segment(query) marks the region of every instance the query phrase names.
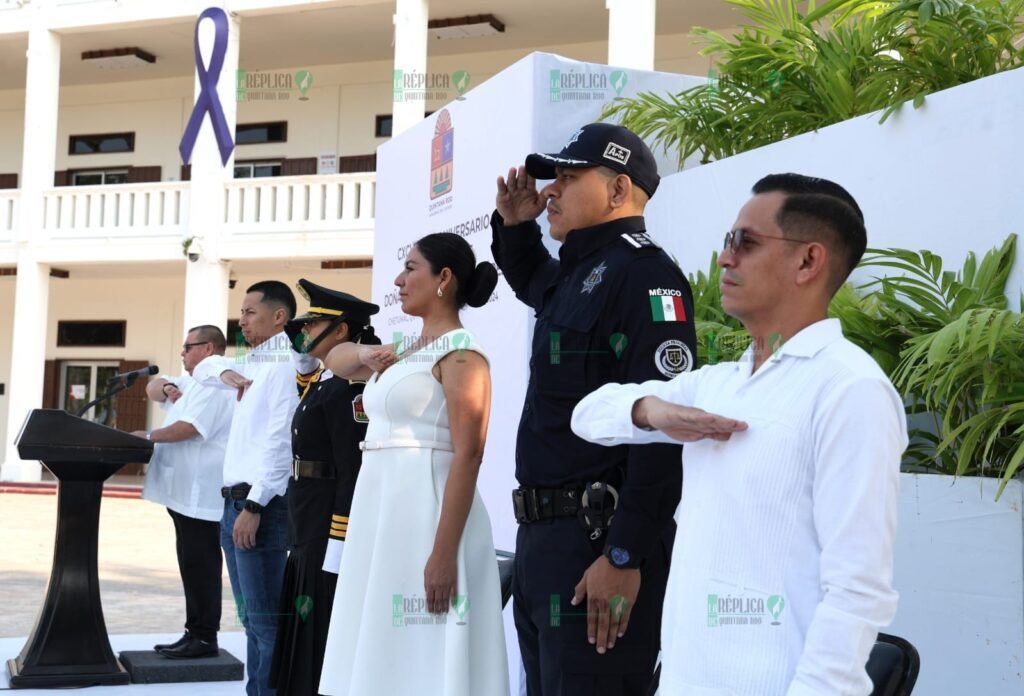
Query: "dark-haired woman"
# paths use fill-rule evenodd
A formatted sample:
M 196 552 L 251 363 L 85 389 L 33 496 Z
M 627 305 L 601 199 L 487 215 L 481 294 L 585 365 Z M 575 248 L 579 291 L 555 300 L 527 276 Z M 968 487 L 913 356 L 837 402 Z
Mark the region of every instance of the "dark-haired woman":
M 458 234 L 440 233 L 422 238 L 413 246 L 396 281 L 403 311 L 423 320 L 422 338 L 396 347 L 376 350 L 342 345 L 330 352 L 325 364 L 338 374 L 368 378 L 363 399 L 370 422 L 364 446 L 363 470 L 356 487 L 346 551 L 342 559 L 320 689 L 327 695 L 420 694 L 435 696 L 508 696 L 508 674 L 498 575 L 489 517 L 476 488 L 489 416 L 490 380 L 487 360 L 472 335 L 463 328 L 458 315 L 463 305 L 482 306 L 490 297 L 498 277 L 490 263 L 477 264 L 470 245 Z
M 292 420 L 293 475 L 288 485 L 288 504 L 290 551 L 284 575 L 278 625 L 269 682 L 280 696 L 313 696 L 317 693 L 338 574 L 350 513 L 350 507 L 361 460 L 359 445 L 366 433 L 366 417 L 362 407 L 363 383 L 333 375 L 319 363 L 335 345 L 380 344 L 368 323 L 378 307 L 346 293 L 331 290 L 301 278 L 297 289 L 310 303 L 309 311 L 288 323 L 288 334 L 295 336 L 297 380 L 301 400 Z

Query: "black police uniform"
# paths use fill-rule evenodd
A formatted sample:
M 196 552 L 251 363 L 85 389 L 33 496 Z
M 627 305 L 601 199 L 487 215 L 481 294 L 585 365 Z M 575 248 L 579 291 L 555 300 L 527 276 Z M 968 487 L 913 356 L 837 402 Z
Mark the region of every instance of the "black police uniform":
M 310 375 L 296 375 L 301 399 L 292 421 L 293 475 L 289 482 L 288 499 L 290 549 L 283 584 L 279 624 L 269 683 L 282 695 L 317 695 L 338 575 L 322 570 L 329 539 L 345 540 L 350 507 L 361 460 L 359 443 L 364 439 L 368 421 L 362 408 L 363 382 L 346 380 L 321 367 Z M 303 280 L 298 288 L 311 300 L 311 311 L 293 321 L 292 331 L 306 321 L 325 319 L 348 321 L 354 338 L 379 308 L 350 295 L 325 289 Z
M 593 694 L 646 694 L 659 650 L 661 613 L 675 526 L 673 518 L 682 491 L 681 447 L 670 445 L 604 447 L 581 440 L 569 429 L 573 409 L 582 397 L 605 384 L 667 379 L 692 368 L 696 349 L 692 294 L 684 275 L 668 255 L 646 235 L 643 217 L 629 217 L 569 232 L 556 262 L 543 246 L 539 225 L 532 221 L 508 227 L 497 212 L 492 218 L 492 254 L 518 298 L 536 310 L 529 380 L 516 446 L 516 476 L 522 488 L 513 495 L 519 525 L 513 586 L 515 618 L 530 696 L 587 696 Z M 603 551 L 617 567 L 640 567 L 642 582 L 625 636 L 602 656 L 586 638 L 586 605 L 570 606 L 576 584 Z M 611 484 L 620 495 L 610 529 L 599 535 L 586 532 L 577 516 L 583 488 L 594 481 Z
M 570 232 L 559 253 L 560 263 L 551 258 L 542 244 L 540 229 L 534 221 L 507 228 L 496 212 L 492 220 L 494 258 L 518 297 L 537 311 L 530 365 L 531 371 L 516 446 L 516 476 L 521 486 L 533 492 L 519 498 L 519 516 L 536 517 L 546 512 L 529 508 L 561 505 L 565 491 L 579 493 L 590 482 L 609 482 L 621 493 L 608 536 L 591 541 L 576 517 L 566 516 L 521 523 L 517 538 L 514 611 L 531 695 L 610 693 L 645 693 L 659 648 L 661 610 L 675 526 L 672 519 L 681 494 L 681 447 L 669 445 L 603 447 L 579 439 L 570 429 L 572 410 L 582 397 L 609 382 L 636 382 L 667 378 L 690 368 L 696 350 L 691 289 L 680 270 L 645 234 L 643 218 L 633 217 Z M 606 655 L 598 655 L 586 639 L 585 607 L 575 610 L 569 604 L 575 586 L 606 545 L 624 567 L 642 567 L 641 589 L 626 633 Z M 652 298 L 664 304 L 663 297 L 680 298 L 683 309 L 672 321 L 656 321 Z

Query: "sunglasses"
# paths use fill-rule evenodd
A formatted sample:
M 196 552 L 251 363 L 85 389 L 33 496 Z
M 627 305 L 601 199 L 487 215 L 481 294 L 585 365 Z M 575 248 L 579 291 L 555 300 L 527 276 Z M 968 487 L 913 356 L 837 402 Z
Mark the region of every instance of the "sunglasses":
M 807 240 L 785 237 L 766 235 L 753 232 L 744 228 L 737 228 L 726 233 L 723 245 L 723 251 L 727 249 L 731 250 L 734 255 L 739 253 L 746 238 L 769 239 L 799 243 L 808 243 Z
M 189 351 L 193 347 L 210 343 L 210 341 L 202 341 L 204 342 L 184 343 L 182 347 L 185 352 Z

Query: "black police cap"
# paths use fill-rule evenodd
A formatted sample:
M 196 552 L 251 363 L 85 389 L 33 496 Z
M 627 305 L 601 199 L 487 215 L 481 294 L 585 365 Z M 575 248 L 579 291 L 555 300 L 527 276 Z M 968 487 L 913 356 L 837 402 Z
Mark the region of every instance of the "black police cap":
M 533 153 L 526 158 L 526 169 L 528 174 L 536 179 L 552 179 L 556 177 L 555 168 L 587 168 L 597 166 L 604 166 L 626 175 L 651 198 L 654 194 L 660 181 L 654 155 L 641 138 L 623 126 L 606 123 L 591 123 L 577 130 L 558 154 Z
M 336 319 L 351 320 L 357 324 L 360 320 L 367 324 L 370 316 L 380 311 L 379 306 L 360 299 L 350 294 L 330 289 L 316 284 L 306 279 L 300 279 L 296 287 L 301 295 L 311 304 L 308 311 L 292 320 L 296 325 L 326 319 Z

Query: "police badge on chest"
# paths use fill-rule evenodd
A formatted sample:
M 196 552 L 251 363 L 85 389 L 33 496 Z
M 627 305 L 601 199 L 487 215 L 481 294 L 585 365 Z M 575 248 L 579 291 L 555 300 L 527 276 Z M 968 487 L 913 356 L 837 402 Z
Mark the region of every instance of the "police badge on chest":
M 599 265 L 593 268 L 588 276 L 582 283 L 581 294 L 591 294 L 596 287 L 603 281 L 603 275 L 607 268 L 606 264 L 603 260 Z

